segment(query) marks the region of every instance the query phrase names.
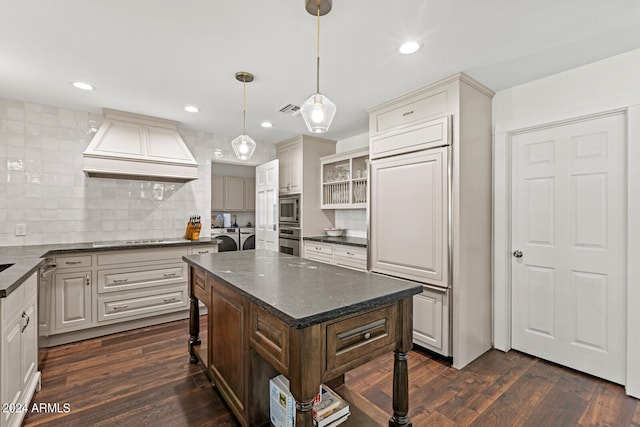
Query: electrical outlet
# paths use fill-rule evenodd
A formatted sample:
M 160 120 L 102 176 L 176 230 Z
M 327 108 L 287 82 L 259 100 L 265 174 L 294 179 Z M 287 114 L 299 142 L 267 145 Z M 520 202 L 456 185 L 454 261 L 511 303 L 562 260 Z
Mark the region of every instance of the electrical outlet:
M 26 236 L 26 224 L 22 223 L 18 223 L 20 224 L 16 224 L 15 229 L 15 236 Z

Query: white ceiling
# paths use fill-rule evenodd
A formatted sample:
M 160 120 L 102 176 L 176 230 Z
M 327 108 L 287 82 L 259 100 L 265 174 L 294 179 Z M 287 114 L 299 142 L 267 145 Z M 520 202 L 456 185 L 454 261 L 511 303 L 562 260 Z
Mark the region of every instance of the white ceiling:
M 183 126 L 233 138 L 242 132 L 242 85 L 233 77 L 238 70 L 254 73 L 255 81 L 247 85 L 247 133 L 258 142 L 275 142 L 306 132 L 302 118 L 279 113 L 278 108 L 287 102 L 299 105 L 315 90 L 316 18 L 306 12 L 303 0 L 245 1 L 189 0 L 0 0 L 0 97 L 99 113 L 106 107 L 176 120 Z M 462 71 L 496 91 L 640 47 L 640 0 L 398 0 L 394 1 L 334 0 L 333 10 L 321 19 L 321 89 L 339 108 L 327 138 L 340 139 L 366 132 L 368 117 L 365 109 L 444 77 Z M 408 39 L 419 39 L 424 47 L 416 54 L 407 56 L 397 53 L 398 44 Z M 80 79 L 96 86 L 93 92 L 80 91 L 70 85 Z M 194 115 L 183 110 L 186 104 L 198 105 L 202 111 Z M 262 129 L 259 124 L 265 119 L 275 123 L 272 129 Z

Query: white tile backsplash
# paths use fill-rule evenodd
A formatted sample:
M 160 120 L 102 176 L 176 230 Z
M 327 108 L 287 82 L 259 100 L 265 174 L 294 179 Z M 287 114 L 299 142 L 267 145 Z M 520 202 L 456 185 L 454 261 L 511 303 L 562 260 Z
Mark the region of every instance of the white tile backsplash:
M 0 246 L 88 242 L 92 241 L 179 237 L 183 235 L 189 215 L 201 215 L 204 227 L 201 236 L 209 236 L 210 222 L 210 185 L 211 163 L 215 149 L 222 149 L 231 162 L 231 138 L 187 129 L 180 129 L 180 133 L 199 164 L 198 179 L 187 183 L 174 183 L 86 177 L 82 171 L 83 163 L 82 155 L 103 119 L 102 115 L 16 101 L 0 99 L 0 222 Z M 259 143 L 252 160 L 253 166 L 275 158 L 275 146 Z M 16 223 L 26 223 L 28 235 L 20 237 L 15 236 Z
M 342 210 L 336 209 L 335 214 L 335 226 L 341 228 L 346 228 L 346 236 L 366 238 L 367 236 L 367 224 L 366 209 L 346 209 Z

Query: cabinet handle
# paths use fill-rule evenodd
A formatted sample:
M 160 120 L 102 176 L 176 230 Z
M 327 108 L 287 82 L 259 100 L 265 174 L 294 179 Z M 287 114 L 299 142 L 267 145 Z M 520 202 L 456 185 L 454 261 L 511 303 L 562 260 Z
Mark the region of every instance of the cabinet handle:
M 115 310 L 119 310 L 128 308 L 128 305 L 124 304 L 126 305 L 117 306 L 113 306 L 114 311 Z
M 401 115 L 404 117 L 405 117 L 414 113 L 414 111 L 412 110 L 405 112 Z
M 172 277 L 176 276 L 176 273 L 164 273 L 164 275 L 163 273 L 164 277 Z
M 66 261 L 65 264 L 68 265 L 75 265 L 80 264 L 83 262 L 81 261 Z
M 85 276 L 86 282 L 85 281 L 86 286 L 90 286 L 90 276 L 88 272 Z
M 198 254 L 206 254 L 210 252 L 208 250 L 204 250 L 202 251 L 198 251 Z
M 350 256 L 356 255 L 352 252 L 346 251 L 346 254 Z
M 162 300 L 166 303 L 171 302 L 176 300 L 176 297 L 172 297 L 168 298 L 164 298 L 164 300 Z
M 26 319 L 26 323 L 22 326 L 21 331 L 21 333 L 23 333 L 29 324 L 30 320 L 30 318 L 25 311 L 23 311 L 21 317 L 24 319 Z
M 128 282 L 128 278 L 124 278 L 122 279 L 115 279 L 114 278 L 113 283 L 123 283 Z

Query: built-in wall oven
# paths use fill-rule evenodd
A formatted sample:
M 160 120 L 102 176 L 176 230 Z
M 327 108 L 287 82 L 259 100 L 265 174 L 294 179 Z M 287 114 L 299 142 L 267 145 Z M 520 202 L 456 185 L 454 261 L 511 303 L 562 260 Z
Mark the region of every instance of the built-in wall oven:
M 279 236 L 279 252 L 288 254 L 296 256 L 300 256 L 300 228 L 284 225 L 281 222 L 280 227 Z
M 291 196 L 280 196 L 279 201 L 279 222 L 288 224 L 291 226 L 299 226 L 300 220 L 299 218 L 300 214 L 300 195 L 293 195 Z

